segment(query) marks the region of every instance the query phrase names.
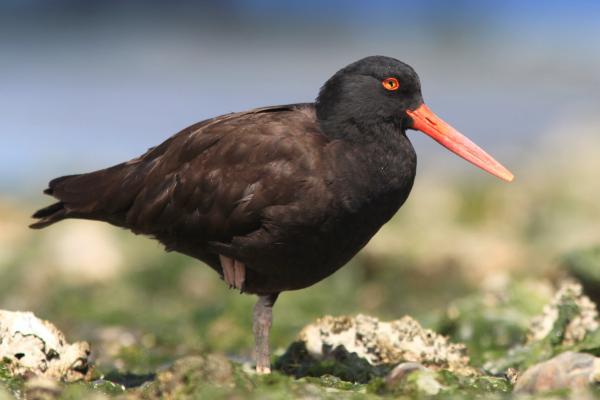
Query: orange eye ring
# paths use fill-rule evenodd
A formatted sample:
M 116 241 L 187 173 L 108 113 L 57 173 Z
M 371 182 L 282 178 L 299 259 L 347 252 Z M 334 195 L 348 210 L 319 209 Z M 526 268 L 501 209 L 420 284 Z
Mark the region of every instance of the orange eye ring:
M 396 78 L 390 77 L 385 79 L 382 82 L 383 87 L 387 90 L 392 91 L 394 91 L 398 89 L 400 85 L 399 86 L 399 82 Z

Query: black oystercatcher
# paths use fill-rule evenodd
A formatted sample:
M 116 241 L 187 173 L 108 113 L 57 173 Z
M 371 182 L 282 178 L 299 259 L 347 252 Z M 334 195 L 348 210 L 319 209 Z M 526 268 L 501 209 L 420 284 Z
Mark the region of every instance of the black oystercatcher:
M 45 192 L 59 201 L 34 213 L 32 228 L 42 228 L 66 218 L 99 220 L 156 238 L 170 251 L 177 251 L 203 261 L 220 274 L 229 287 L 260 296 L 254 310 L 253 328 L 256 342 L 256 371 L 263 373 L 270 370 L 268 337 L 272 318 L 272 307 L 280 291 L 305 288 L 325 278 L 349 261 L 396 212 L 408 197 L 416 173 L 416 156 L 405 129 L 420 130 L 460 156 L 492 174 L 511 182 L 513 175 L 490 156 L 438 117 L 423 103 L 418 76 L 410 66 L 392 58 L 374 55 L 355 62 L 340 70 L 324 84 L 315 103 L 274 106 L 220 116 L 192 125 L 135 159 L 95 172 L 61 177 L 51 181 Z

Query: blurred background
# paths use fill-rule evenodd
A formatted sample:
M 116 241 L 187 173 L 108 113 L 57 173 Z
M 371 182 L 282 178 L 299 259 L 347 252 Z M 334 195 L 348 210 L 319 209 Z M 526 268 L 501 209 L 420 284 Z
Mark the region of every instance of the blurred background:
M 72 337 L 91 339 L 103 362 L 120 369 L 147 371 L 162 361 L 190 352 L 221 351 L 244 358 L 251 354 L 251 298 L 227 290 L 214 272 L 183 256 L 164 253 L 157 243 L 96 222 L 67 221 L 40 232 L 27 230 L 30 213 L 52 200 L 40 194 L 50 178 L 101 168 L 135 157 L 190 124 L 220 114 L 268 105 L 313 101 L 322 83 L 342 66 L 365 56 L 379 54 L 395 57 L 412 65 L 421 76 L 424 97 L 431 108 L 507 165 L 517 177 L 510 185 L 486 175 L 417 133 L 409 133 L 419 155 L 419 172 L 412 195 L 399 213 L 349 265 L 325 281 L 303 291 L 282 294 L 275 310 L 273 348 L 283 349 L 303 326 L 322 314 L 367 313 L 393 320 L 408 312 L 428 326 L 443 330 L 476 349 L 471 331 L 447 327 L 448 306 L 477 293 L 498 294 L 490 302 L 516 295 L 520 313 L 533 314 L 550 294 L 552 282 L 563 275 L 565 255 L 600 243 L 600 1 L 387 1 L 354 2 L 225 0 L 220 2 L 148 1 L 2 0 L 0 12 L 0 309 L 30 310 L 57 323 Z M 506 348 L 522 331 L 493 340 Z M 525 320 L 516 318 L 511 323 L 524 330 Z

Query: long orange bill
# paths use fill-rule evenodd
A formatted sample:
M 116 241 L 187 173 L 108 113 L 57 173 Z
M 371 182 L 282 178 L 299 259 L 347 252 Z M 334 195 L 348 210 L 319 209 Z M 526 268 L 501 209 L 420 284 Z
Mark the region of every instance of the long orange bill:
M 459 156 L 491 174 L 509 182 L 514 179 L 513 174 L 483 150 L 474 143 L 436 115 L 424 104 L 413 110 L 408 110 L 407 113 L 413 120 L 412 128 L 419 130 L 432 138 L 445 147 Z

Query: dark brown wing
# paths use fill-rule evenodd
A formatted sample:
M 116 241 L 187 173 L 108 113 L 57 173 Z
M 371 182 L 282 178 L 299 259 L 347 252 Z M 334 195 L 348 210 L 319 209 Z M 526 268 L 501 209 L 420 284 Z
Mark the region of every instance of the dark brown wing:
M 299 197 L 308 180 L 317 179 L 319 154 L 327 140 L 319 131 L 310 106 L 261 109 L 246 113 L 227 116 L 180 136 L 165 148 L 158 147 L 154 150 L 159 156 L 149 153 L 145 157 L 152 159 L 153 167 L 147 175 L 144 185 L 127 214 L 127 225 L 137 231 L 153 235 L 176 234 L 208 241 L 228 241 L 235 236 L 244 235 L 259 228 L 264 217 L 271 207 L 293 204 Z
M 33 215 L 42 219 L 32 227 L 42 227 L 64 218 L 86 218 L 106 221 L 141 233 L 156 236 L 172 248 L 184 238 L 199 245 L 203 243 L 228 243 L 235 237 L 243 236 L 259 230 L 271 213 L 276 213 L 281 220 L 281 207 L 290 210 L 279 223 L 295 224 L 294 218 L 307 223 L 311 219 L 295 207 L 301 197 L 306 201 L 306 197 L 322 202 L 328 201 L 324 170 L 322 152 L 328 140 L 319 130 L 312 104 L 265 108 L 226 115 L 191 126 L 135 160 L 93 173 L 60 178 L 51 182 L 47 192 L 61 201 Z

